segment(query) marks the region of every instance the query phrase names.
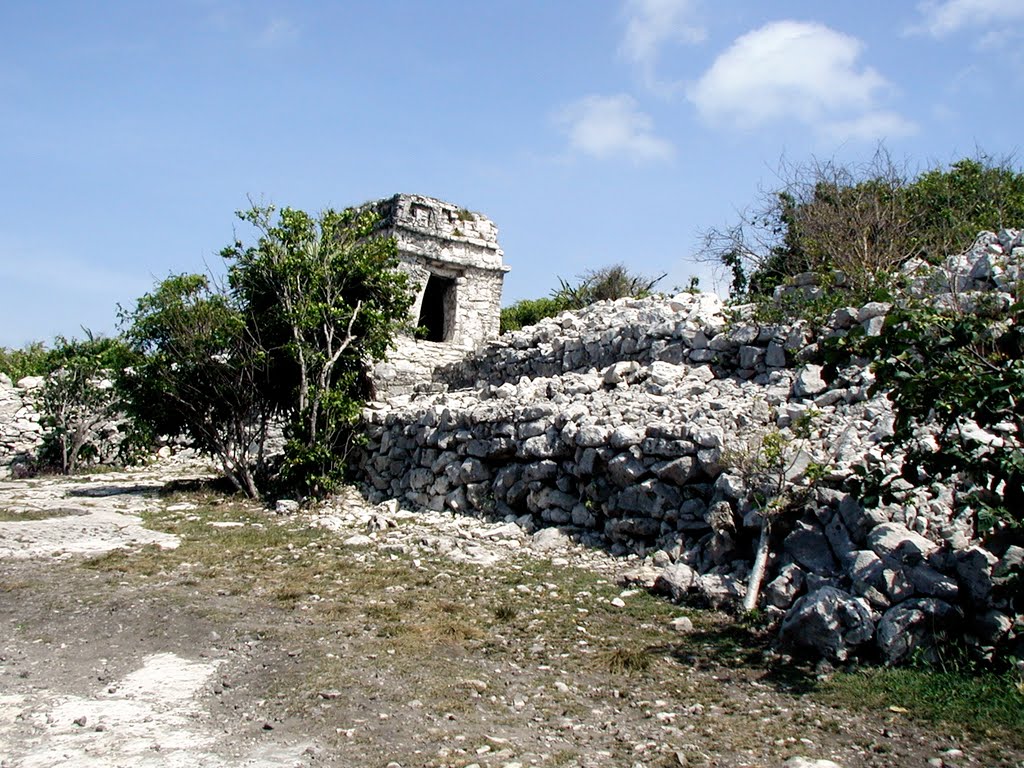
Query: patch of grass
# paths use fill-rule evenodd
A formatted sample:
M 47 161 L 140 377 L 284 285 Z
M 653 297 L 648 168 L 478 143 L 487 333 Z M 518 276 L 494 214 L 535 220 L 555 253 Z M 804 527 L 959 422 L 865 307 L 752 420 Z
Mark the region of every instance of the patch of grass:
M 469 620 L 456 616 L 447 615 L 419 627 L 421 633 L 432 639 L 459 643 L 482 639 L 484 635 L 483 631 Z
M 647 649 L 624 647 L 616 647 L 599 652 L 598 658 L 603 667 L 614 674 L 634 674 L 647 672 L 651 665 L 651 654 Z
M 510 623 L 517 617 L 518 611 L 516 607 L 507 603 L 501 603 L 493 608 L 492 611 L 495 620 L 502 623 Z
M 0 579 L 0 593 L 8 593 L 33 587 L 34 583 L 27 580 L 16 580 Z
M 296 581 L 292 581 L 283 584 L 274 589 L 272 595 L 275 600 L 284 603 L 294 603 L 307 597 L 313 593 L 308 583 Z
M 55 508 L 53 509 L 31 510 L 12 510 L 0 509 L 0 522 L 11 522 L 38 521 L 63 517 L 84 515 L 88 512 L 70 508 Z
M 114 572 L 127 575 L 146 576 L 152 576 L 165 571 L 171 563 L 167 557 L 167 551 L 154 544 L 149 544 L 133 550 L 116 549 L 95 557 L 88 559 L 83 563 L 84 567 L 99 571 Z
M 851 672 L 838 673 L 820 686 L 820 694 L 830 703 L 853 709 L 876 709 L 897 708 L 909 716 L 1007 740 L 1012 746 L 1024 747 L 1024 695 L 1019 674 L 946 672 L 911 668 L 866 668 Z

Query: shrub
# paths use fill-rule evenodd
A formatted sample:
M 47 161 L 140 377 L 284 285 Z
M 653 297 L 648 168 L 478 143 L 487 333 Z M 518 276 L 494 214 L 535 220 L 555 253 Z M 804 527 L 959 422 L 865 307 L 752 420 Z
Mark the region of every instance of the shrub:
M 651 295 L 654 287 L 665 275 L 653 279 L 639 274 L 634 274 L 623 264 L 617 264 L 586 272 L 578 276 L 574 284 L 559 277 L 560 287 L 547 298 L 522 300 L 501 310 L 501 333 L 518 330 L 523 327 L 535 324 L 544 318 L 554 316 L 566 310 L 578 310 L 602 300 L 615 300 L 628 297 L 641 298 Z
M 535 299 L 527 299 L 521 300 L 501 310 L 500 321 L 500 332 L 504 333 L 518 330 L 526 326 L 533 325 L 545 318 L 555 316 L 566 309 L 565 303 L 556 298 L 546 297 Z
M 774 289 L 799 273 L 812 272 L 827 276 L 841 272 L 843 290 L 832 294 L 837 302 L 854 303 L 892 288 L 900 265 L 913 256 L 936 262 L 949 254 L 966 250 L 980 231 L 1024 224 L 1024 174 L 1006 160 L 996 161 L 984 156 L 957 161 L 947 169 L 935 168 L 912 178 L 881 149 L 870 161 L 861 165 L 843 165 L 831 161 L 781 166 L 781 187 L 767 193 L 732 227 L 705 232 L 703 256 L 731 270 L 733 296 L 762 301 L 772 296 Z
M 0 372 L 9 376 L 14 383 L 26 376 L 39 376 L 46 375 L 53 368 L 50 359 L 50 354 L 43 342 L 36 341 L 19 348 L 8 348 L 0 347 Z
M 57 337 L 54 349 L 47 355 L 47 364 L 51 368 L 40 391 L 37 402 L 43 424 L 47 429 L 43 452 L 51 456 L 64 474 L 71 474 L 77 469 L 81 455 L 98 453 L 96 429 L 105 422 L 120 415 L 122 400 L 114 382 L 119 373 L 136 360 L 124 340 L 98 337 L 87 331 L 85 340 L 68 339 Z
M 276 487 L 306 495 L 326 494 L 341 477 L 364 398 L 367 365 L 384 354 L 397 330 L 404 325 L 411 300 L 405 273 L 398 271 L 394 239 L 378 235 L 379 215 L 368 209 L 328 210 L 315 217 L 291 208 L 255 207 L 237 215 L 256 230 L 256 241 L 248 246 L 238 239 L 220 253 L 229 263 L 227 286 L 214 286 L 200 275 L 171 276 L 139 301 L 135 311 L 122 314 L 128 337 L 144 359 L 126 384 L 135 412 L 162 434 L 188 433 L 199 447 L 219 458 L 227 476 L 247 495 L 259 497 L 272 482 L 264 446 L 272 419 L 285 423 L 286 447 Z

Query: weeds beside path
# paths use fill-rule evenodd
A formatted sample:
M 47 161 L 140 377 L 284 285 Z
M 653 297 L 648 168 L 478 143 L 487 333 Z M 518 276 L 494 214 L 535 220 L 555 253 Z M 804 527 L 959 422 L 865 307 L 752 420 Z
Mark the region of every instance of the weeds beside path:
M 907 707 L 875 699 L 870 709 L 851 707 L 843 675 L 824 686 L 807 670 L 769 664 L 758 632 L 715 613 L 680 610 L 642 591 L 618 587 L 615 574 L 624 564 L 574 547 L 541 553 L 511 527 L 433 513 L 417 515 L 369 508 L 354 494 L 343 495 L 329 508 L 288 517 L 215 493 L 197 482 L 170 493 L 154 493 L 145 474 L 126 481 L 94 480 L 95 486 L 129 489 L 110 496 L 69 495 L 67 480 L 32 481 L 52 489 L 53 509 L 74 518 L 76 505 L 114 499 L 141 517 L 160 543 L 136 542 L 101 554 L 0 559 L 0 765 L 105 765 L 130 759 L 135 765 L 314 766 L 666 766 L 775 766 L 796 755 L 855 766 L 1022 764 L 1020 736 L 996 721 L 987 733 L 918 721 Z M 17 520 L 18 487 L 0 486 L 0 531 L 28 523 Z M 680 634 L 670 623 L 685 614 L 694 629 Z

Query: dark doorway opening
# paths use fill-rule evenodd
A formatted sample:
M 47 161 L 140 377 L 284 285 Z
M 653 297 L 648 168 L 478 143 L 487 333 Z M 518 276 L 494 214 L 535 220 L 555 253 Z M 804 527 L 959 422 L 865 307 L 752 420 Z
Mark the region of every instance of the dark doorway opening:
M 429 341 L 439 342 L 448 341 L 450 337 L 454 305 L 455 285 L 455 280 L 432 274 L 428 278 L 422 301 L 419 319 L 417 325 L 425 330 L 424 338 Z

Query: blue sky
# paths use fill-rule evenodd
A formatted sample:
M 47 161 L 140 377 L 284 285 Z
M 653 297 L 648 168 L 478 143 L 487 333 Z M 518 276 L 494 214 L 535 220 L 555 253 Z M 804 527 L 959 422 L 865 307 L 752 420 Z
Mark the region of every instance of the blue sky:
M 234 212 L 252 199 L 316 211 L 406 192 L 431 195 L 486 214 L 496 222 L 509 266 L 504 302 L 549 294 L 561 278 L 619 261 L 646 274 L 669 273 L 662 286 L 684 285 L 691 274 L 716 287 L 709 266 L 693 261 L 704 229 L 724 225 L 776 179 L 780 157 L 796 164 L 811 159 L 868 160 L 881 140 L 895 158 L 923 167 L 983 151 L 998 157 L 1020 152 L 1024 118 L 1024 0 L 805 2 L 794 0 L 376 0 L 372 3 L 197 0 L 159 2 L 0 2 L 0 346 L 81 333 L 80 326 L 111 334 L 118 303 L 128 306 L 169 272 L 219 270 L 218 250 L 235 236 Z

